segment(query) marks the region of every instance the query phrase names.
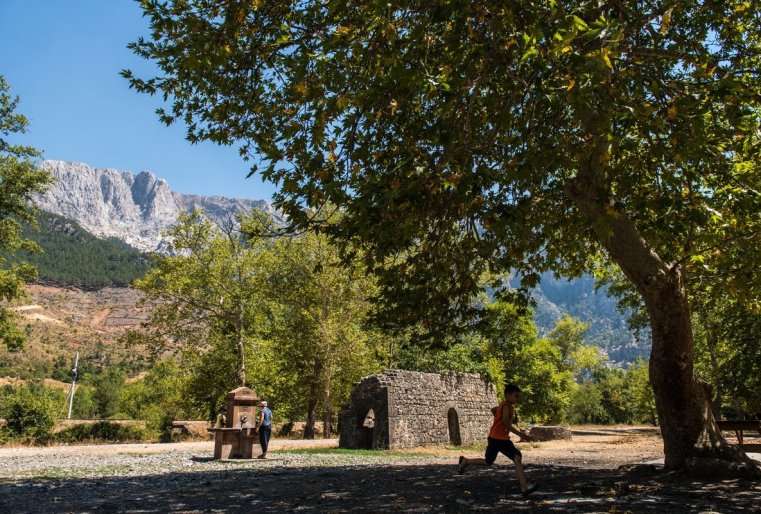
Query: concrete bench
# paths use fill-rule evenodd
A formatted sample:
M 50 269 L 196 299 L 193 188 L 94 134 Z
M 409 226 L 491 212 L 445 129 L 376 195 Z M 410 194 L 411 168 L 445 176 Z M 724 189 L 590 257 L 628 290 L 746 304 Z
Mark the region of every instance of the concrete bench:
M 761 420 L 717 420 L 717 424 L 720 430 L 725 431 L 735 431 L 739 446 L 742 448 L 744 443 L 743 438 L 743 431 L 754 431 L 761 435 Z

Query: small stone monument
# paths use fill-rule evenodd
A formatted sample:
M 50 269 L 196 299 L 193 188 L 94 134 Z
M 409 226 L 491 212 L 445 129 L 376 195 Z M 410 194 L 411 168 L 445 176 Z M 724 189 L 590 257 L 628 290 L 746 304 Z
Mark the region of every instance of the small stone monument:
M 255 432 L 255 424 L 256 406 L 258 402 L 258 397 L 254 391 L 246 387 L 239 387 L 229 392 L 226 396 L 226 426 L 219 428 L 212 428 L 206 429 L 214 435 L 215 444 L 214 455 L 214 460 L 241 459 L 253 459 L 254 445 L 258 445 L 258 439 Z
M 532 441 L 539 442 L 554 440 L 569 440 L 572 438 L 570 429 L 568 427 L 556 426 L 533 426 L 527 431 Z

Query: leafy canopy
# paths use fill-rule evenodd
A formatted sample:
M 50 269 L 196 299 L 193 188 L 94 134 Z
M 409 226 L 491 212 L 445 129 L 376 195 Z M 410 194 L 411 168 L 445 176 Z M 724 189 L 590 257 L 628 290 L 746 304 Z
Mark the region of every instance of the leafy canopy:
M 309 225 L 308 210 L 334 203 L 346 211 L 340 222 L 323 228 L 346 240 L 378 275 L 389 323 L 407 326 L 418 320 L 432 332 L 447 333 L 479 307 L 470 302 L 487 271 L 498 277 L 513 269 L 521 273 L 525 287 L 534 285 L 541 270 L 573 275 L 590 268 L 604 255 L 600 248 L 617 219 L 630 218 L 648 246 L 666 262 L 679 262 L 691 273 L 704 266 L 734 269 L 721 279 L 739 294 L 758 287 L 760 205 L 758 164 L 761 18 L 750 3 L 735 0 L 595 2 L 549 0 L 424 2 L 416 0 L 389 3 L 367 0 L 314 2 L 175 0 L 142 0 L 153 34 L 130 45 L 135 53 L 158 64 L 163 74 L 148 79 L 122 73 L 139 92 L 162 95 L 172 106 L 160 112 L 162 121 L 187 123 L 189 139 L 239 145 L 242 156 L 261 160 L 261 174 L 281 187 L 276 199 L 295 225 Z
M 39 247 L 32 241 L 22 236 L 22 223 L 34 224 L 33 196 L 38 193 L 42 192 L 51 181 L 51 177 L 38 167 L 35 160 L 40 154 L 35 148 L 13 144 L 7 138 L 16 134 L 24 133 L 29 122 L 23 115 L 14 113 L 19 99 L 10 95 L 10 87 L 0 74 L 0 253 L 5 255 L 12 254 L 18 250 L 39 251 Z M 24 261 L 8 265 L 5 258 L 0 257 L 0 301 L 9 301 L 22 296 L 24 283 L 36 278 L 36 269 Z M 21 349 L 25 343 L 25 335 L 16 328 L 14 313 L 6 308 L 0 308 L 0 340 L 4 341 L 10 350 Z

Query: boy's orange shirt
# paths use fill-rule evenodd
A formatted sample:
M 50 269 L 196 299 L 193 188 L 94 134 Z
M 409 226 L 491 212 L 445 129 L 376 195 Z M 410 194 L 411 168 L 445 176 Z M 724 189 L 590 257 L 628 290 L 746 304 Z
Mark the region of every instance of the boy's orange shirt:
M 494 421 L 489 433 L 489 438 L 504 440 L 510 440 L 510 435 L 505 429 L 502 412 L 505 405 L 507 405 L 509 409 L 508 416 L 511 421 L 514 419 L 515 409 L 513 404 L 505 400 L 498 405 L 494 418 Z

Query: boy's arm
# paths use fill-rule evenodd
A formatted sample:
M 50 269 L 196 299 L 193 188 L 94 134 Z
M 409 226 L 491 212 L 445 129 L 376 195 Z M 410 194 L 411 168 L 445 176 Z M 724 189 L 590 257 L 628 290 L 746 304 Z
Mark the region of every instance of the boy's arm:
M 510 431 L 517 435 L 523 440 L 528 441 L 530 442 L 532 439 L 527 433 L 521 430 L 516 427 L 511 426 Z
M 531 437 L 526 433 L 522 431 L 513 425 L 509 415 L 510 408 L 506 405 L 505 405 L 502 412 L 503 418 L 503 423 L 508 434 L 511 432 L 518 436 L 523 440 L 530 441 Z
M 526 433 L 517 428 L 512 425 L 512 420 L 509 415 L 510 408 L 506 405 L 505 405 L 502 412 L 503 420 L 503 424 L 508 435 L 511 432 L 519 436 L 523 440 L 527 441 L 531 441 L 531 437 Z M 491 409 L 492 413 L 496 415 L 498 407 L 496 406 Z

